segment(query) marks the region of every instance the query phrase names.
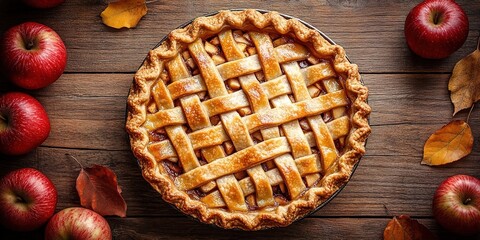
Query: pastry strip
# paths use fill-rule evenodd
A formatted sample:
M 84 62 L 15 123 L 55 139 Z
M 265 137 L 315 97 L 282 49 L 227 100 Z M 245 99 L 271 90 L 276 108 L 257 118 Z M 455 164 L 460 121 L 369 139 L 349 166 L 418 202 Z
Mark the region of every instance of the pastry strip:
M 269 160 L 285 153 L 290 152 L 290 148 L 286 138 L 282 137 L 270 139 L 221 159 L 214 161 L 209 164 L 198 167 L 179 176 L 175 180 L 175 184 L 179 189 L 186 190 L 191 190 L 211 180 L 240 171 L 245 170 L 253 166 Z
M 247 173 L 253 182 L 255 188 L 256 198 L 255 198 L 257 206 L 262 207 L 274 205 L 273 191 L 269 183 L 268 178 L 261 166 L 258 165 L 252 168 L 247 169 Z M 249 75 L 239 77 L 242 88 L 247 94 L 249 98 L 251 107 L 254 112 L 258 111 L 259 106 L 263 106 L 268 105 L 268 99 L 262 91 L 261 87 L 253 74 L 247 74 Z M 226 30 L 219 34 L 220 43 L 226 58 L 230 61 L 234 61 L 239 59 L 243 59 L 245 56 L 238 48 L 232 34 L 232 30 Z M 243 126 L 241 130 L 245 130 L 241 134 L 233 132 L 228 135 L 232 136 L 241 135 L 248 136 L 248 141 L 239 142 L 238 140 L 231 139 L 238 151 L 251 146 L 254 144 L 250 137 L 248 130 L 242 122 Z M 274 131 L 277 129 L 273 127 L 270 131 Z M 241 101 L 237 98 L 236 103 Z M 236 93 L 243 93 L 243 91 L 239 91 Z M 269 131 L 268 128 L 264 131 Z

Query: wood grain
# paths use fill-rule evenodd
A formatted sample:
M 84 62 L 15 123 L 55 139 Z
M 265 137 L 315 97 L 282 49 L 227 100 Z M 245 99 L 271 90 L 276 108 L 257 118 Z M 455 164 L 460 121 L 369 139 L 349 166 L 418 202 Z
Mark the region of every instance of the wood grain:
M 323 216 L 386 216 L 392 214 L 409 214 L 413 216 L 431 217 L 430 202 L 435 187 L 447 176 L 459 173 L 469 174 L 480 177 L 480 167 L 475 160 L 480 154 L 478 147 L 474 147 L 474 152 L 465 159 L 446 167 L 434 168 L 420 165 L 424 143 L 428 136 L 451 119 L 452 108 L 445 90 L 449 74 L 364 74 L 363 78 L 371 93 L 368 101 L 374 110 L 371 116 L 372 132 L 367 144 L 367 154 L 362 160 L 351 181 L 333 201 L 314 215 Z M 0 171 L 4 172 L 22 165 L 26 165 L 39 168 L 52 178 L 61 192 L 74 192 L 74 185 L 80 167 L 65 154 L 72 154 L 86 165 L 95 163 L 109 166 L 117 172 L 129 207 L 128 216 L 176 216 L 181 215 L 159 199 L 158 195 L 143 179 L 135 159 L 129 150 L 128 137 L 124 130 L 125 100 L 132 78 L 132 74 L 66 74 L 54 84 L 44 89 L 32 93 L 46 108 L 51 120 L 52 130 L 48 139 L 35 153 L 20 158 L 19 164 L 11 165 L 9 160 L 0 162 Z M 78 197 L 74 194 L 60 195 L 58 209 L 78 205 Z M 479 114 L 475 111 L 470 120 L 474 133 L 479 130 Z M 111 88 L 111 82 L 115 82 L 115 88 Z M 362 208 L 358 208 L 357 203 L 362 203 Z
M 101 23 L 100 14 L 106 6 L 103 1 L 93 0 L 71 0 L 56 8 L 45 11 L 26 9 L 13 0 L 0 3 L 0 32 L 23 21 L 35 21 L 49 25 L 62 36 L 68 49 L 68 57 L 67 72 L 135 72 L 149 50 L 154 47 L 161 38 L 180 25 L 196 17 L 223 9 L 252 8 L 274 10 L 303 19 L 324 32 L 339 44 L 345 47 L 351 60 L 359 65 L 363 72 L 372 73 L 405 72 L 449 72 L 456 61 L 475 49 L 477 38 L 480 34 L 479 1 L 462 0 L 457 2 L 464 8 L 470 19 L 470 32 L 467 41 L 460 50 L 447 59 L 438 61 L 424 61 L 411 53 L 405 43 L 403 35 L 403 30 L 405 18 L 411 8 L 416 4 L 412 1 L 377 1 L 373 0 L 351 1 L 340 0 L 304 1 L 210 1 L 206 2 L 196 1 L 176 1 L 174 5 L 166 1 L 152 1 L 148 4 L 149 12 L 135 29 L 116 30 L 107 27 Z
M 65 74 L 56 82 L 47 88 L 30 93 L 45 106 L 51 120 L 52 131 L 44 146 L 53 147 L 114 150 L 129 150 L 128 141 L 124 128 L 126 103 L 126 96 L 132 80 L 133 74 Z M 449 74 L 362 74 L 363 80 L 370 90 L 369 103 L 373 110 L 369 120 L 374 130 L 369 140 L 368 154 L 385 155 L 397 154 L 411 156 L 413 152 L 420 153 L 423 147 L 423 143 L 435 130 L 448 123 L 452 118 L 453 108 L 448 95 L 447 85 Z M 479 131 L 479 111 L 474 111 L 470 119 L 473 132 Z M 455 119 L 466 119 L 467 111 L 458 113 Z M 385 141 L 392 144 L 380 144 Z
M 407 214 L 419 217 L 431 217 L 431 202 L 433 193 L 440 182 L 450 175 L 463 173 L 479 177 L 480 168 L 476 161 L 478 154 L 474 154 L 446 168 L 434 168 L 420 165 L 421 157 L 393 156 L 365 156 L 361 161 L 351 180 L 341 192 L 325 207 L 313 215 L 326 217 L 349 216 L 379 217 L 392 215 Z M 127 215 L 132 217 L 151 216 L 180 216 L 180 213 L 161 200 L 159 194 L 151 188 L 143 178 L 135 159 L 129 151 L 80 150 L 76 149 L 50 148 L 41 147 L 36 151 L 37 161 L 27 162 L 33 157 L 26 157 L 23 161 L 22 166 L 36 167 L 46 174 L 55 184 L 59 192 L 59 203 L 56 210 L 79 205 L 79 200 L 77 194 L 67 194 L 75 192 L 75 181 L 81 168 L 68 154 L 74 156 L 84 165 L 99 164 L 108 166 L 116 172 L 119 183 L 123 190 L 123 195 L 128 205 Z M 0 173 L 8 170 L 11 166 L 2 166 Z M 360 202 L 362 207 L 357 207 Z
M 150 236 L 157 236 L 153 239 L 208 239 L 214 238 L 221 239 L 310 239 L 314 238 L 325 239 L 343 239 L 347 236 L 352 239 L 360 239 L 367 235 L 372 237 L 372 239 L 381 239 L 383 235 L 383 231 L 378 231 L 375 229 L 383 229 L 386 225 L 389 219 L 340 218 L 333 219 L 315 218 L 308 218 L 294 224 L 286 228 L 273 229 L 255 232 L 245 232 L 220 229 L 212 226 L 206 226 L 187 218 L 169 218 L 173 226 L 187 226 L 176 229 L 178 231 L 171 231 L 169 226 L 165 225 L 154 228 L 141 229 L 141 226 L 148 222 L 155 222 L 157 218 L 147 219 L 129 219 L 126 221 L 122 219 L 117 219 L 110 221 L 110 224 L 119 230 L 112 232 L 116 239 L 152 239 Z M 421 222 L 427 225 L 435 231 L 435 224 L 429 220 L 421 220 Z M 203 230 L 206 227 L 210 230 L 207 232 Z
M 59 193 L 57 210 L 80 205 L 74 184 L 81 167 L 68 155 L 74 156 L 85 165 L 98 164 L 110 167 L 116 173 L 128 206 L 127 218 L 107 217 L 115 239 L 209 239 L 213 237 L 228 239 L 283 239 L 287 238 L 356 239 L 381 239 L 384 228 L 393 215 L 406 214 L 418 219 L 443 239 L 459 239 L 443 231 L 433 220 L 431 209 L 432 196 L 438 184 L 450 175 L 467 174 L 480 177 L 480 152 L 478 140 L 474 142 L 473 152 L 463 160 L 441 167 L 420 166 L 424 143 L 433 132 L 453 119 L 467 119 L 467 110 L 452 117 L 453 109 L 447 88 L 448 81 L 455 62 L 475 49 L 480 30 L 480 1 L 458 0 L 470 19 L 470 34 L 462 48 L 447 59 L 434 61 L 421 59 L 413 55 L 406 46 L 403 35 L 404 20 L 408 12 L 418 1 L 349 0 L 255 1 L 174 1 L 148 1 L 149 12 L 135 29 L 114 30 L 103 25 L 99 14 L 107 6 L 103 0 L 69 0 L 57 8 L 42 10 L 26 8 L 14 0 L 0 1 L 0 33 L 16 24 L 27 21 L 36 21 L 50 26 L 61 35 L 68 49 L 68 65 L 65 74 L 55 83 L 44 89 L 29 91 L 12 86 L 0 72 L 0 92 L 23 91 L 35 96 L 45 107 L 50 117 L 52 128 L 49 138 L 38 148 L 25 156 L 12 156 L 0 155 L 0 176 L 14 169 L 25 167 L 36 167 L 54 181 Z M 143 178 L 135 158 L 130 151 L 128 137 L 124 129 L 126 98 L 134 73 L 151 48 L 171 30 L 194 17 L 220 10 L 220 9 L 253 8 L 274 10 L 303 19 L 321 30 L 346 49 L 350 59 L 359 66 L 363 80 L 370 90 L 369 103 L 373 110 L 370 119 L 372 133 L 367 142 L 367 152 L 347 185 L 334 199 L 321 209 L 290 227 L 256 232 L 227 231 L 202 224 L 185 216 L 162 200 Z M 43 230 L 22 234 L 0 229 L 1 239 L 43 239 Z M 480 112 L 475 107 L 469 121 L 475 138 L 480 130 Z
M 156 217 L 144 218 L 114 218 L 106 217 L 112 230 L 112 235 L 115 240 L 146 240 L 177 239 L 323 239 L 327 240 L 344 239 L 348 236 L 348 239 L 383 239 L 383 230 L 391 218 L 306 218 L 293 224 L 288 227 L 284 228 L 269 229 L 255 232 L 249 232 L 221 229 L 214 226 L 202 224 L 192 219 L 185 217 L 174 217 L 160 218 Z M 431 219 L 418 219 L 419 222 L 424 225 L 439 236 L 441 240 L 454 239 L 459 240 L 458 236 L 454 236 L 445 232 Z M 12 232 L 0 229 L 3 232 L 2 239 L 9 240 L 18 239 L 19 233 Z M 32 233 L 21 234 L 29 239 L 43 239 L 43 232 L 39 230 Z M 473 238 L 462 238 L 465 239 L 475 239 Z

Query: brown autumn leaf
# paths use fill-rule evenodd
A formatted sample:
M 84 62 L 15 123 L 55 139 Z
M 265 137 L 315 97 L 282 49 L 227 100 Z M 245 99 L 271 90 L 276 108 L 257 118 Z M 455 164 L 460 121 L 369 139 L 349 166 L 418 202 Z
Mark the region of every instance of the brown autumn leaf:
M 424 150 L 422 164 L 430 165 L 430 166 L 450 163 L 458 160 L 468 155 L 472 150 L 474 140 L 471 129 L 467 122 L 460 120 L 454 120 L 432 134 L 426 142 L 424 146 Z
M 467 56 L 456 63 L 449 81 L 448 88 L 451 93 L 451 100 L 454 106 L 454 115 L 461 110 L 469 108 L 476 102 L 480 99 L 480 38 L 477 44 L 477 49 L 472 53 Z
M 437 238 L 430 230 L 416 220 L 411 219 L 410 217 L 405 215 L 401 215 L 390 220 L 386 227 L 384 231 L 384 240 L 433 240 Z
M 81 204 L 83 207 L 91 209 L 103 216 L 108 215 L 116 215 L 122 217 L 126 216 L 127 207 L 126 203 L 121 195 L 121 190 L 117 182 L 117 178 L 114 172 L 110 169 L 106 167 L 98 165 L 94 165 L 89 168 L 82 168 L 76 182 L 76 188 L 80 198 Z
M 147 14 L 147 8 L 145 0 L 117 0 L 119 1 L 110 2 L 105 10 L 101 14 L 102 20 L 105 25 L 118 29 L 125 27 L 127 28 L 131 28 L 135 27 L 143 16 Z

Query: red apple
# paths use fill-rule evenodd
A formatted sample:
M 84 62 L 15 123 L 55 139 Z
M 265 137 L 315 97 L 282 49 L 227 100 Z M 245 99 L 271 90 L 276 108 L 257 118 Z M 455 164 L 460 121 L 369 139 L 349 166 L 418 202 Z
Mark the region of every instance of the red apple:
M 440 225 L 449 231 L 461 235 L 469 236 L 480 233 L 480 179 L 466 175 L 455 175 L 444 180 L 439 186 L 435 193 L 433 201 L 433 213 L 435 218 Z
M 21 155 L 29 152 L 43 143 L 50 133 L 50 122 L 47 113 L 41 104 L 34 98 L 28 94 L 17 92 L 11 92 L 0 96 L 0 153 L 11 155 Z
M 74 207 L 70 208 L 64 209 L 53 216 L 48 223 L 45 230 L 45 240 L 72 239 L 76 239 L 95 240 L 93 239 L 105 240 L 112 239 L 111 230 L 107 221 L 99 214 L 89 209 L 78 207 Z
M 453 0 L 425 0 L 413 8 L 408 15 L 405 22 L 404 31 L 407 44 L 414 53 L 424 58 L 433 59 L 439 59 L 447 57 L 459 49 L 463 45 L 467 38 L 469 30 L 469 24 L 468 17 L 459 5 Z
M 0 43 L 0 54 L 2 58 L 1 64 L 4 71 L 11 82 L 25 89 L 37 89 L 45 87 L 57 80 L 63 73 L 66 66 L 67 58 L 67 54 L 65 46 L 61 38 L 55 31 L 48 27 L 39 23 L 31 22 L 27 22 L 15 26 L 6 31 Z
M 55 210 L 57 202 L 57 191 L 54 185 L 47 176 L 35 169 L 31 168 L 22 168 L 9 173 L 0 179 L 0 224 L 9 229 L 16 231 L 30 231 L 40 227 L 52 216 Z
M 64 2 L 66 0 L 22 0 L 25 4 L 31 7 L 43 9 L 50 8 L 57 6 Z

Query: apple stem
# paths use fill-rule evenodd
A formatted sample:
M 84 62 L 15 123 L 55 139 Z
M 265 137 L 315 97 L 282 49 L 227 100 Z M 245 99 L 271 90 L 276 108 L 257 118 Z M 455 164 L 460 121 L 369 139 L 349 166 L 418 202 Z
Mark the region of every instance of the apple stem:
M 30 40 L 27 44 L 26 48 L 28 49 L 26 50 L 29 50 L 33 48 L 33 42 L 31 41 Z
M 22 197 L 18 196 L 16 198 L 16 202 L 19 203 L 25 203 L 25 201 Z
M 438 23 L 438 17 L 439 19 L 438 14 L 439 13 L 435 13 L 435 15 L 433 15 L 433 24 L 437 25 Z
M 468 199 L 465 199 L 463 203 L 464 205 L 468 205 L 472 200 L 471 198 L 466 198 Z
M 37 45 L 38 41 L 36 39 L 26 35 L 22 34 L 21 38 L 22 38 L 23 47 L 27 50 L 32 50 Z
M 83 170 L 84 169 L 83 165 L 73 156 L 67 153 L 65 154 L 70 157 L 76 161 L 80 166 Z
M 440 16 L 440 13 L 436 12 L 435 11 L 434 16 L 433 22 L 436 26 L 439 22 Z

